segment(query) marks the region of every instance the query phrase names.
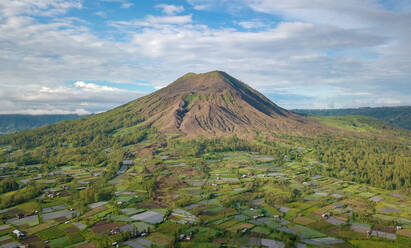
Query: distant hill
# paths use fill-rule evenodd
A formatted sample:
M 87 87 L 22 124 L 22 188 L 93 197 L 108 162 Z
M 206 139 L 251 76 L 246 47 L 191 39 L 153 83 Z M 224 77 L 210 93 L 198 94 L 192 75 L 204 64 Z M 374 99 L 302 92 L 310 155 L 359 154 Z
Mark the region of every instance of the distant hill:
M 310 115 L 329 116 L 354 115 L 360 115 L 373 117 L 381 120 L 395 126 L 411 130 L 411 106 L 402 106 L 398 107 L 381 107 L 369 108 L 343 109 L 296 109 L 291 111 L 298 113 Z
M 66 120 L 73 120 L 78 118 L 82 116 L 73 114 L 65 115 L 34 115 L 12 114 L 5 114 L 0 116 L 0 135 L 3 134 L 11 133 L 23 130 L 26 130 L 41 127 L 50 124 L 54 124 L 61 121 Z

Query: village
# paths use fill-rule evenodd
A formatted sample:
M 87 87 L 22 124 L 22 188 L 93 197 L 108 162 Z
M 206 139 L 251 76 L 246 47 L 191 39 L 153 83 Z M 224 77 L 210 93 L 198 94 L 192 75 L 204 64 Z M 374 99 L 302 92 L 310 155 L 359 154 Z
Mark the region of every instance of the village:
M 80 204 L 86 194 L 104 173 L 104 168 L 85 168 L 80 165 L 61 166 L 46 174 L 41 172 L 38 165 L 27 166 L 18 176 L 18 184 L 23 186 L 35 182 L 44 185 L 42 193 L 32 200 L 0 210 L 0 248 L 25 247 L 126 247 L 142 248 L 146 247 L 268 247 L 272 248 L 291 247 L 386 247 L 407 247 L 411 242 L 411 198 L 402 194 L 323 176 L 316 174 L 315 168 L 322 165 L 308 158 L 298 161 L 284 157 L 281 163 L 273 157 L 251 152 L 229 152 L 206 154 L 200 158 L 181 158 L 169 151 L 162 150 L 148 161 L 146 158 L 132 157 L 123 160 L 116 175 L 100 186 L 114 191 L 107 196 L 103 194 L 89 200 L 87 204 Z M 13 163 L 2 164 L 3 177 L 14 177 Z M 302 148 L 296 148 L 301 154 L 308 153 Z M 73 196 L 80 197 L 77 201 Z

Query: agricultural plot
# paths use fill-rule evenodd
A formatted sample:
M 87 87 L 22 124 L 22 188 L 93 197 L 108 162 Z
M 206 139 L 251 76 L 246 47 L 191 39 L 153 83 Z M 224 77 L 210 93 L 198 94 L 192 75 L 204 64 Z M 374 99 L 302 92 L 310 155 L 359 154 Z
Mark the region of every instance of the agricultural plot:
M 172 219 L 177 223 L 182 224 L 193 224 L 197 222 L 198 220 L 194 215 L 189 212 L 186 211 L 181 209 L 173 209 L 171 215 Z
M 4 224 L 5 225 L 0 225 L 0 232 L 2 232 L 3 231 L 11 228 L 10 225 Z
M 42 213 L 49 213 L 54 211 L 63 210 L 67 208 L 65 205 L 57 205 L 55 206 L 47 207 L 42 209 Z
M 342 240 L 331 237 L 325 237 L 325 238 L 307 239 L 303 240 L 304 243 L 308 244 L 322 247 L 325 246 L 335 245 L 344 243 L 344 241 Z
M 153 224 L 160 223 L 163 221 L 164 215 L 164 214 L 154 211 L 149 210 L 142 213 L 131 216 L 131 219 L 137 220 Z
M 373 236 L 389 239 L 395 240 L 397 238 L 396 235 L 397 234 L 391 233 L 380 231 L 374 231 L 376 230 L 372 231 L 371 235 Z
M 67 219 L 70 219 L 78 215 L 78 212 L 74 211 L 64 210 L 60 210 L 62 211 L 59 211 L 48 213 L 42 215 L 43 220 L 52 220 L 57 219 L 63 217 Z
M 274 156 L 248 152 L 226 152 L 205 154 L 203 158 L 184 158 L 169 150 L 164 156 L 164 150 L 151 156 L 153 161 L 136 158 L 125 168 L 116 168 L 122 172 L 114 171 L 113 176 L 96 187 L 100 192 L 94 194 L 90 189 L 104 173 L 104 167 L 92 169 L 78 165 L 64 166 L 59 169 L 73 177 L 71 181 L 63 182 L 63 174 L 43 176 L 39 181 L 48 185 L 45 198 L 31 201 L 0 211 L 0 215 L 6 222 L 0 225 L 0 248 L 15 240 L 10 238 L 15 227 L 27 233 L 26 243 L 36 247 L 48 240 L 49 247 L 87 247 L 110 246 L 114 240 L 122 246 L 144 248 L 153 246 L 166 247 L 176 242 L 182 247 L 217 247 L 224 246 L 273 247 L 277 248 L 286 247 L 291 243 L 296 247 L 350 247 L 358 244 L 362 247 L 369 242 L 388 244 L 398 242 L 406 246 L 411 243 L 411 198 L 407 195 L 369 187 L 320 175 L 318 171 L 311 171 L 316 165 L 315 161 L 309 160 L 278 159 Z M 53 190 L 63 193 L 52 198 L 47 196 Z M 83 200 L 82 204 L 77 204 L 79 199 Z M 38 215 L 33 213 L 38 210 Z
M 137 232 L 140 233 L 149 232 L 150 230 L 154 230 L 154 226 L 143 222 L 136 222 L 134 223 L 121 226 L 118 228 L 123 232 L 129 232 L 133 233 Z
M 285 246 L 283 242 L 267 239 L 261 239 L 261 245 L 269 248 L 284 248 Z
M 87 206 L 90 207 L 92 209 L 94 209 L 105 205 L 109 202 L 103 201 L 99 202 L 98 202 L 90 204 Z
M 0 248 L 12 248 L 21 247 L 21 243 L 18 242 L 13 240 L 10 240 L 10 242 L 2 244 L 1 246 L 0 244 Z
M 135 239 L 124 242 L 124 244 L 134 248 L 146 248 L 151 246 L 152 242 L 146 239 L 142 238 L 139 238 Z
M 86 227 L 87 229 L 87 225 L 84 224 L 80 222 L 73 222 L 72 225 L 73 225 L 80 229 L 80 230 L 84 230 Z
M 138 213 L 145 211 L 141 209 L 129 208 L 124 208 L 126 209 L 121 209 L 121 212 L 126 215 L 128 216 L 137 214 Z
M 39 222 L 38 215 L 32 215 L 20 219 L 18 218 L 14 218 L 9 220 L 8 222 L 13 225 L 18 226 L 26 225 L 29 226 L 34 226 L 39 224 Z

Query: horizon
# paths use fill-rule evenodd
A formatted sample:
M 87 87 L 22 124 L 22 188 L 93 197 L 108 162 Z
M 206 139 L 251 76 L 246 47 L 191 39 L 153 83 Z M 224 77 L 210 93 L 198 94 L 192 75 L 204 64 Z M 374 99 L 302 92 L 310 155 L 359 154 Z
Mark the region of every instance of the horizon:
M 286 109 L 291 111 L 298 110 L 347 110 L 354 109 L 352 110 L 360 109 L 364 109 L 391 108 L 404 108 L 411 107 L 411 105 L 400 105 L 396 106 L 379 106 L 369 107 L 367 106 L 363 107 L 343 108 L 302 108 Z M 10 115 L 33 116 L 39 116 L 54 115 L 58 116 L 59 115 L 75 115 L 83 117 L 103 113 L 108 111 L 112 109 L 108 109 L 100 112 L 93 112 L 85 114 L 69 113 L 64 113 L 58 114 L 48 113 L 42 114 L 44 113 L 8 113 L 6 114 L 0 113 L 0 116 Z M 113 107 L 115 108 L 120 107 L 121 105 L 117 106 Z M 141 96 L 142 97 L 146 95 Z
M 339 2 L 302 0 L 282 2 L 265 0 L 252 0 L 218 1 L 214 0 L 158 1 L 103 0 L 99 1 L 73 0 L 23 1 L 6 0 L 0 3 L 0 63 L 4 65 L 0 69 L 0 114 L 77 114 L 84 115 L 104 112 L 162 88 L 187 72 L 224 71 L 254 88 L 278 105 L 287 109 L 338 109 L 372 107 L 411 106 L 411 59 L 410 35 L 407 31 L 411 23 L 411 2 L 404 0 L 354 0 Z

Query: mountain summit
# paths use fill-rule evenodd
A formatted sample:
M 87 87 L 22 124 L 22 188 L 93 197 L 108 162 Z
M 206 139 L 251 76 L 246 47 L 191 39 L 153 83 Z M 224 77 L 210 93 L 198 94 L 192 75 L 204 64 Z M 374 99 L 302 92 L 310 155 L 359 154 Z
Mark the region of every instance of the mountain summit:
M 189 73 L 181 77 L 166 87 L 132 102 L 123 107 L 129 108 L 142 116 L 146 125 L 156 127 L 161 131 L 183 133 L 189 137 L 207 136 L 223 136 L 237 133 L 243 136 L 255 134 L 256 131 L 284 132 L 295 131 L 301 134 L 312 129 L 314 125 L 307 125 L 311 122 L 303 117 L 281 108 L 272 102 L 263 95 L 246 84 L 221 71 L 214 71 L 200 74 Z

